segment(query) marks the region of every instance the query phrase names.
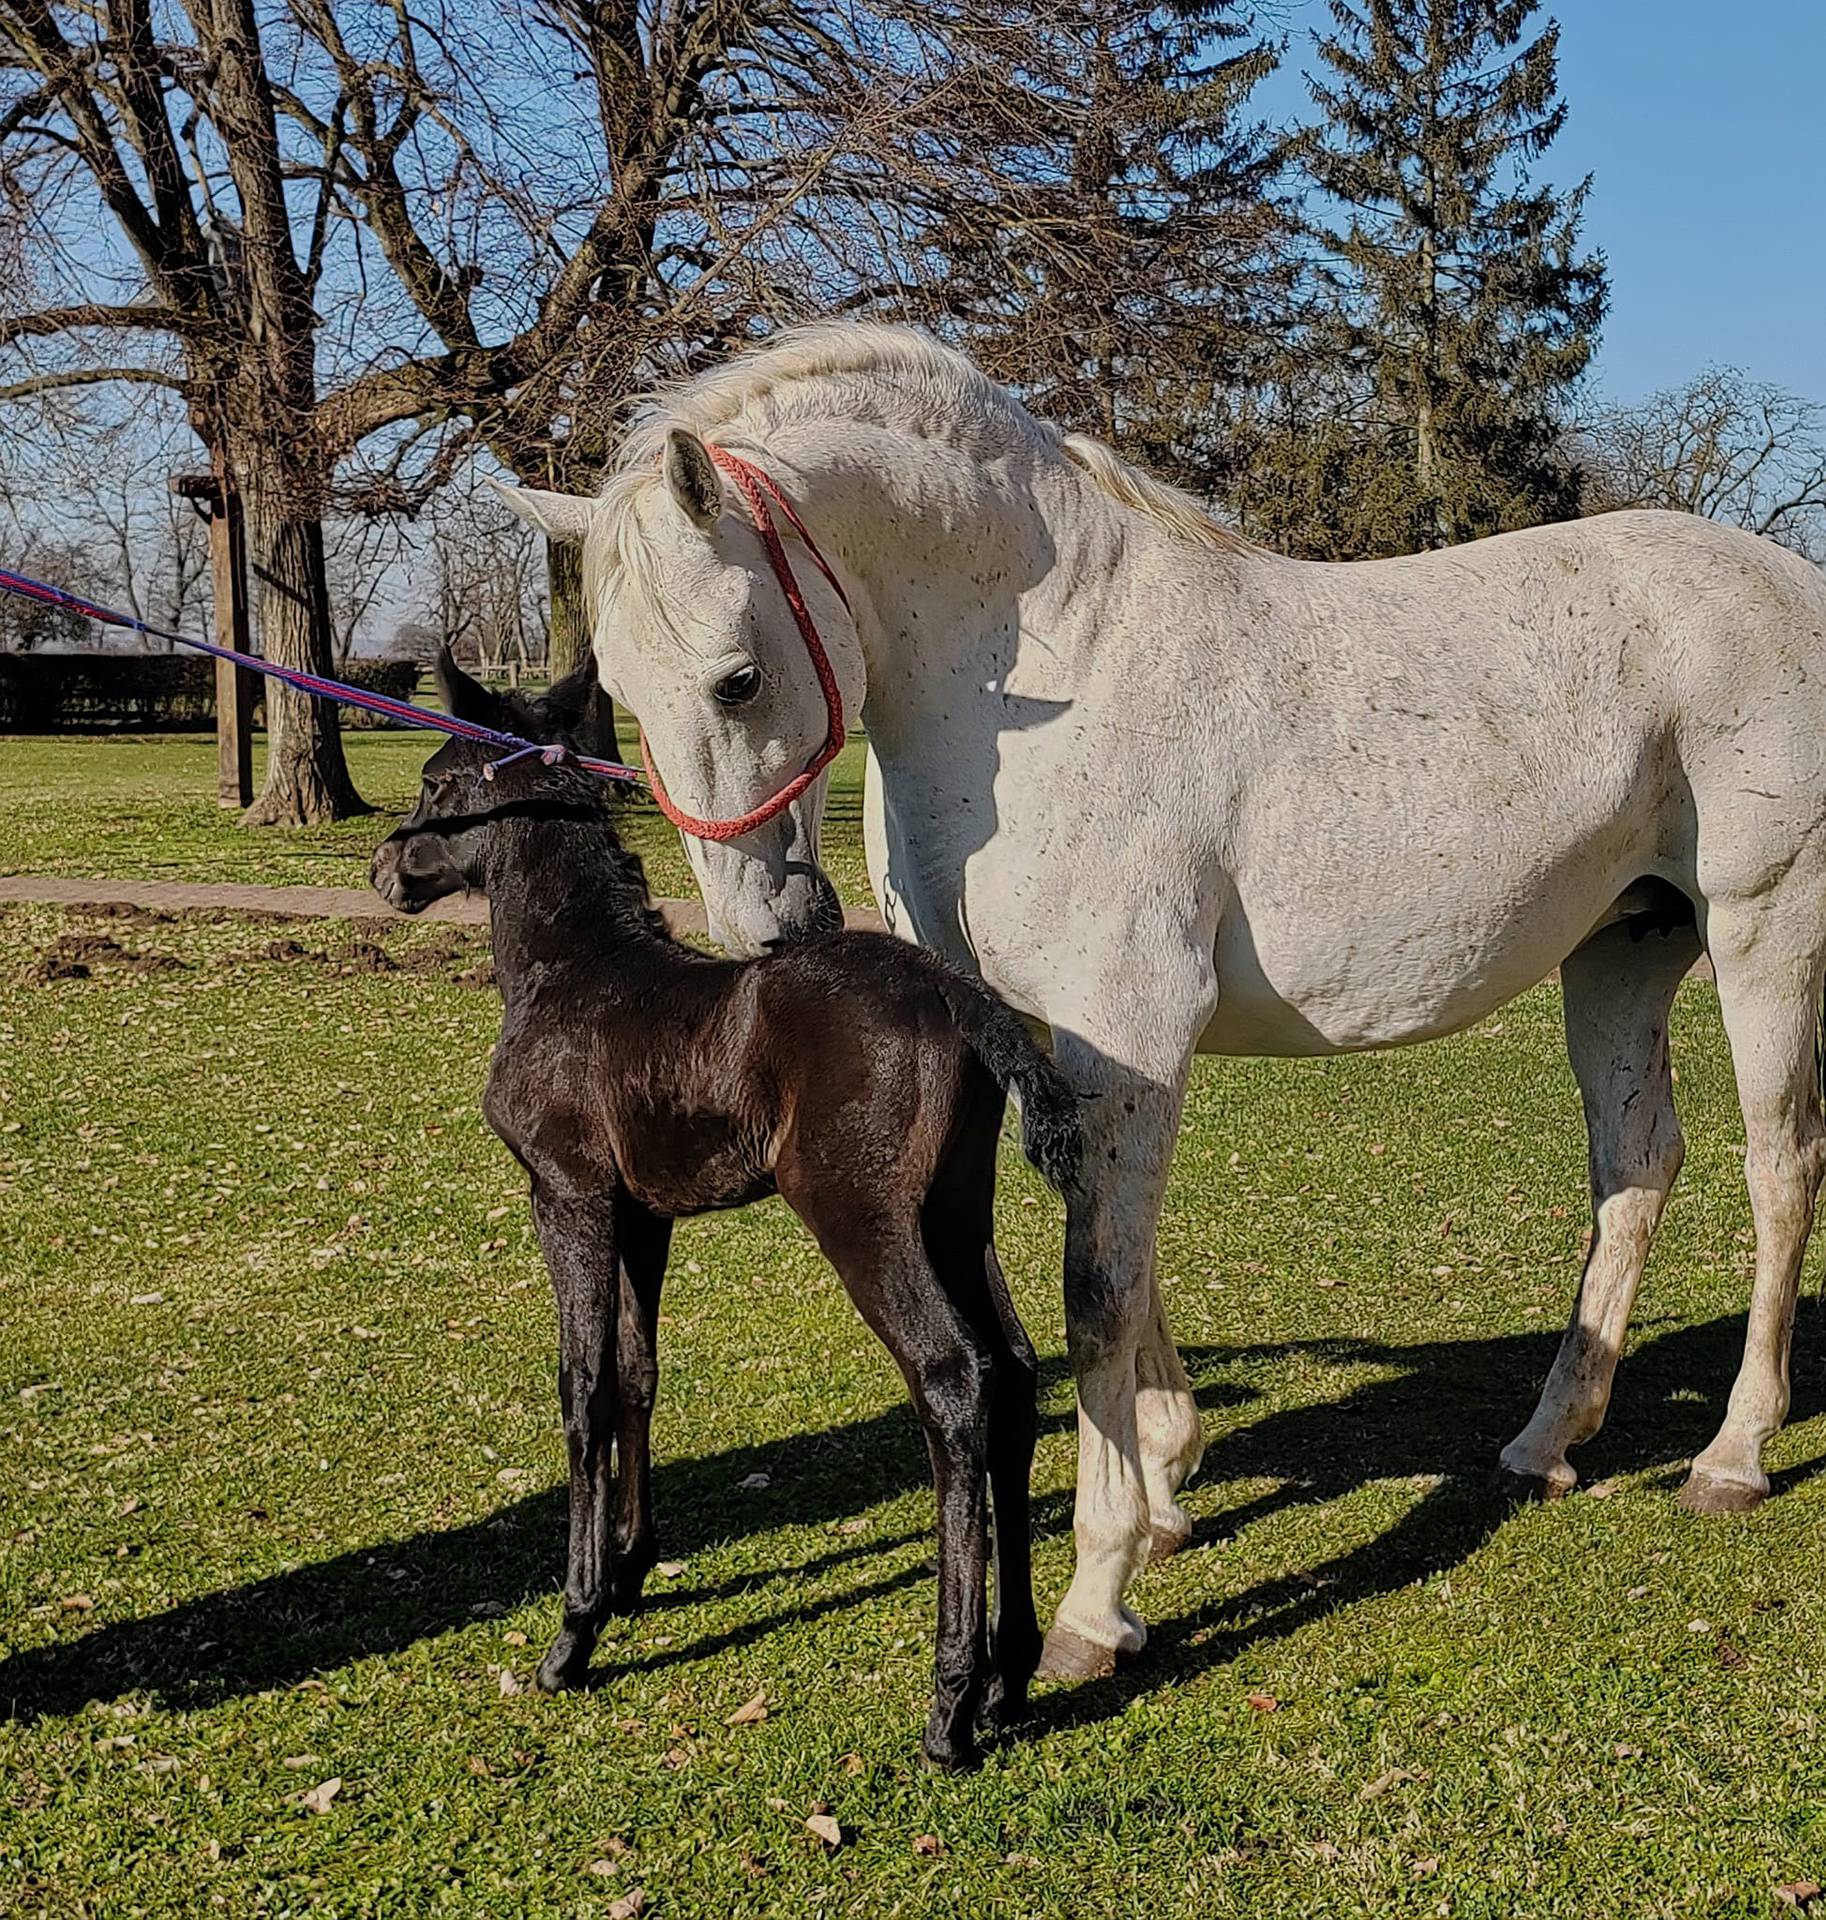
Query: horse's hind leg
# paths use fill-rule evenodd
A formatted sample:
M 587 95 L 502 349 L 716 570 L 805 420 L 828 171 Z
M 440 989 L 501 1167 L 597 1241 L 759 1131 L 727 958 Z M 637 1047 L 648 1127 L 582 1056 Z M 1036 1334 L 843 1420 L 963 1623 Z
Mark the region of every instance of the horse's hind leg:
M 614 1612 L 632 1612 L 639 1604 L 643 1583 L 657 1556 L 651 1501 L 650 1429 L 658 1382 L 657 1321 L 670 1244 L 671 1224 L 624 1196 L 616 1212 L 616 1238 L 621 1261 L 616 1448 L 616 1508 L 611 1540 L 613 1563 L 609 1599 Z
M 1694 1462 L 1680 1499 L 1691 1510 L 1706 1512 L 1738 1511 L 1757 1505 L 1770 1490 L 1761 1459 L 1764 1444 L 1780 1428 L 1789 1404 L 1788 1361 L 1799 1279 L 1826 1157 L 1819 1082 L 1818 1028 L 1825 929 L 1819 927 L 1814 900 L 1793 914 L 1797 927 L 1770 901 L 1712 910 L 1707 931 L 1746 1129 L 1746 1174 L 1756 1235 L 1756 1265 L 1743 1360 L 1720 1432 Z M 1781 892 L 1784 904 L 1798 896 L 1793 882 Z
M 1003 1102 L 993 1085 L 938 1174 L 922 1208 L 922 1231 L 933 1267 L 952 1302 L 992 1360 L 986 1463 L 993 1509 L 994 1604 L 989 1633 L 989 1673 L 977 1714 L 981 1728 L 992 1735 L 1019 1715 L 1039 1659 L 1041 1638 L 1032 1592 L 1030 1486 L 1037 1425 L 1037 1358 L 1010 1296 L 992 1240 L 996 1148 Z
M 1699 953 L 1698 935 L 1690 928 L 1633 939 L 1627 926 L 1610 926 L 1567 959 L 1561 973 L 1568 1054 L 1581 1091 L 1589 1135 L 1593 1236 L 1572 1317 L 1534 1415 L 1501 1455 L 1503 1478 L 1521 1496 L 1555 1498 L 1573 1488 L 1578 1477 L 1566 1453 L 1598 1432 L 1608 1404 L 1613 1376 L 1650 1245 L 1685 1151 L 1674 1103 L 1667 1039 L 1668 1018 L 1677 987 Z
M 986 1601 L 988 1546 L 987 1476 L 993 1357 L 944 1288 L 928 1254 L 919 1220 L 872 1208 L 859 1196 L 837 1190 L 834 1181 L 808 1192 L 790 1177 L 781 1179 L 781 1192 L 811 1229 L 862 1316 L 899 1365 L 927 1444 L 937 1497 L 939 1593 L 933 1703 L 921 1749 L 934 1766 L 959 1769 L 976 1761 L 975 1722 L 988 1671 Z

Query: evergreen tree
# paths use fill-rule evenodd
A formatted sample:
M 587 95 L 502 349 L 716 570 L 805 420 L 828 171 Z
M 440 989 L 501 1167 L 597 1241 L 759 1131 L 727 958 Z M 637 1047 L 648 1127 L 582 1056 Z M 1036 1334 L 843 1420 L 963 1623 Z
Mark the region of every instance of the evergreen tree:
M 1279 183 L 1289 158 L 1286 139 L 1245 114 L 1250 93 L 1278 62 L 1278 47 L 1256 35 L 1252 9 L 1233 0 L 1039 0 L 1024 11 L 1024 33 L 998 40 L 1003 63 L 976 95 L 977 143 L 1002 153 L 996 203 L 948 222 L 934 246 L 944 259 L 931 318 L 1052 421 L 1111 440 L 1167 477 L 1206 486 L 1215 457 L 1212 397 L 1243 381 L 1273 327 L 1291 252 L 1292 224 Z
M 1307 160 L 1315 183 L 1340 212 L 1338 224 L 1316 228 L 1335 302 L 1305 339 L 1306 361 L 1270 388 L 1262 441 L 1271 475 L 1256 478 L 1253 520 L 1280 518 L 1268 537 L 1339 554 L 1387 553 L 1447 544 L 1578 512 L 1580 475 L 1564 455 L 1564 401 L 1589 362 L 1608 299 L 1603 256 L 1580 250 L 1580 228 L 1590 180 L 1562 193 L 1530 175 L 1567 117 L 1557 82 L 1558 26 L 1527 36 L 1539 0 L 1329 0 L 1334 31 L 1316 38 L 1323 74 L 1308 83 L 1324 118 Z M 1297 419 L 1317 386 L 1334 404 L 1324 432 Z M 1301 517 L 1340 486 L 1351 493 L 1314 523 Z M 1274 423 L 1277 398 L 1293 416 Z

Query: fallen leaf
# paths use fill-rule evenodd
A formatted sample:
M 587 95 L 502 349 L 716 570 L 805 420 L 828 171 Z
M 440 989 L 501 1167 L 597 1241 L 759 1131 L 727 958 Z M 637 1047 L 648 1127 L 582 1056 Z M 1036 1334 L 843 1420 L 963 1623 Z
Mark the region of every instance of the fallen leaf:
M 645 1911 L 648 1904 L 648 1896 L 644 1887 L 637 1886 L 624 1896 L 610 1903 L 607 1912 L 610 1920 L 634 1920 Z
M 771 1485 L 771 1476 L 762 1472 L 753 1472 L 741 1479 L 737 1484 L 739 1490 L 754 1491 L 766 1489 Z
M 932 1858 L 940 1856 L 944 1851 L 942 1842 L 936 1835 L 929 1833 L 921 1833 L 912 1840 L 912 1848 L 917 1856 Z
M 299 1796 L 301 1804 L 312 1814 L 321 1815 L 327 1813 L 332 1802 L 341 1791 L 344 1781 L 339 1777 L 331 1777 Z
M 1410 1868 L 1411 1876 L 1417 1879 L 1432 1877 L 1438 1871 L 1439 1863 L 1438 1857 L 1425 1857 L 1413 1861 Z
M 505 1644 L 514 1647 L 525 1647 L 528 1643 L 528 1637 L 524 1632 L 517 1630 L 510 1630 L 504 1636 Z
M 1821 1896 L 1823 1889 L 1820 1883 L 1812 1880 L 1802 1879 L 1780 1885 L 1774 1889 L 1774 1897 L 1778 1904 L 1793 1909 L 1805 1909 Z
M 675 1579 L 682 1576 L 686 1571 L 686 1563 L 674 1560 L 659 1562 L 655 1570 L 659 1576 L 668 1579 Z
M 1641 1748 L 1625 1743 L 1618 1743 L 1613 1748 L 1614 1757 L 1620 1760 L 1632 1759 L 1642 1757 L 1643 1752 Z
M 284 1758 L 281 1764 L 289 1770 L 300 1771 L 322 1764 L 322 1757 L 312 1754 L 303 1754 Z
M 1280 1704 L 1276 1696 L 1265 1692 L 1249 1692 L 1245 1697 L 1247 1705 L 1256 1712 L 1265 1714 L 1276 1712 Z
M 806 1817 L 805 1828 L 826 1847 L 834 1851 L 841 1846 L 843 1837 L 840 1824 L 836 1818 L 826 1813 L 816 1813 Z
M 1614 1496 L 1619 1490 L 1614 1482 L 1607 1480 L 1593 1484 L 1585 1490 L 1588 1498 L 1604 1500 Z
M 125 1518 L 141 1510 L 145 1502 L 137 1496 L 130 1496 L 122 1504 L 118 1510 L 118 1517 Z
M 1341 1857 L 1342 1851 L 1338 1846 L 1327 1841 L 1312 1842 L 1310 1850 L 1317 1859 L 1327 1864 L 1333 1863 Z
M 1645 1597 L 1651 1589 L 1646 1585 L 1637 1585 L 1628 1590 L 1626 1598 L 1633 1600 Z
M 619 1871 L 619 1863 L 607 1858 L 599 1858 L 588 1862 L 584 1869 L 586 1873 L 598 1877 L 607 1878 L 616 1875 Z
M 1426 1779 L 1426 1774 L 1402 1768 L 1388 1770 L 1367 1783 L 1360 1793 L 1360 1800 L 1369 1800 L 1381 1797 L 1399 1785 Z
M 746 1726 L 765 1720 L 768 1714 L 768 1696 L 763 1690 L 756 1693 L 727 1717 L 725 1724 L 732 1727 Z
M 865 1763 L 859 1753 L 849 1752 L 841 1756 L 841 1763 L 847 1773 L 852 1776 L 860 1776 L 865 1770 Z
M 75 1612 L 86 1612 L 94 1609 L 93 1597 L 86 1593 L 75 1593 L 63 1598 L 60 1604 L 64 1611 Z
M 510 1669 L 503 1669 L 498 1676 L 499 1694 L 504 1698 L 516 1696 L 524 1692 L 524 1685 Z
M 1715 1629 L 1712 1623 L 1702 1618 L 1694 1618 L 1688 1622 L 1687 1629 L 1689 1633 L 1696 1635 L 1709 1634 L 1713 1633 Z

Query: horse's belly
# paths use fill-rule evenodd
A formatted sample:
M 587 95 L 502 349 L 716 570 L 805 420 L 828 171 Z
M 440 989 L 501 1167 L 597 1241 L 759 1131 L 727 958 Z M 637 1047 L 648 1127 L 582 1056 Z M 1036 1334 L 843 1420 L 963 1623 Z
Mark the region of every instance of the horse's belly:
M 1466 1028 L 1545 978 L 1604 917 L 1614 888 L 1578 889 L 1484 917 L 1447 914 L 1384 925 L 1312 902 L 1296 915 L 1250 918 L 1238 908 L 1224 915 L 1216 944 L 1218 1011 L 1199 1042 L 1201 1052 L 1285 1056 L 1364 1050 L 1421 1042 Z

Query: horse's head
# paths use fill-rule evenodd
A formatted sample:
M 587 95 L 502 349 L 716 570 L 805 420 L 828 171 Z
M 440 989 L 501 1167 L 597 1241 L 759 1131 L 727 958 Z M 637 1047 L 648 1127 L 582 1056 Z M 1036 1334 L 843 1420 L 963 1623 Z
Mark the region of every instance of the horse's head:
M 377 849 L 370 866 L 370 885 L 396 910 L 416 914 L 452 892 L 485 889 L 486 835 L 494 821 L 524 811 L 529 787 L 563 798 L 567 789 L 589 806 L 600 805 L 604 790 L 594 776 L 572 768 L 547 769 L 532 758 L 492 779 L 489 769 L 506 755 L 503 747 L 454 737 L 441 745 L 423 769 L 420 795 L 412 812 Z M 563 745 L 579 753 L 601 756 L 615 753 L 612 728 L 604 724 L 593 664 L 587 664 L 537 697 L 494 693 L 462 671 L 447 647 L 440 654 L 435 672 L 446 709 L 457 717 L 543 745 Z
M 651 760 L 676 811 L 700 821 L 734 821 L 765 805 L 816 760 L 830 727 L 829 708 L 788 600 L 748 508 L 695 435 L 674 428 L 656 462 L 622 470 L 598 499 L 503 488 L 511 507 L 555 539 L 581 543 L 595 657 L 603 686 L 642 721 Z M 736 954 L 755 954 L 773 941 L 839 924 L 840 908 L 819 863 L 818 840 L 825 782 L 819 778 L 790 806 L 732 840 L 683 835 L 716 938 Z M 850 613 L 781 515 L 777 526 L 805 604 L 833 668 L 846 716 L 859 712 L 864 686 L 863 657 Z

